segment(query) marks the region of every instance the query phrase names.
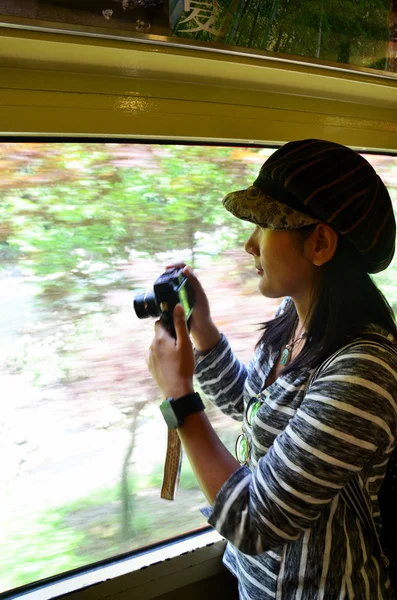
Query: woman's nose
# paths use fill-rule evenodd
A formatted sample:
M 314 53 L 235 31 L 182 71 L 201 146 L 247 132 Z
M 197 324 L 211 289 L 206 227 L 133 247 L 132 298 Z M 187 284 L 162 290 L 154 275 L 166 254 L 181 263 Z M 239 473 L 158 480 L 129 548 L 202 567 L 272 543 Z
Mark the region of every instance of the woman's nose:
M 245 243 L 244 246 L 245 251 L 250 254 L 254 256 L 258 256 L 259 255 L 259 251 L 257 243 L 255 233 L 256 235 L 256 228 L 255 230 L 250 236 Z

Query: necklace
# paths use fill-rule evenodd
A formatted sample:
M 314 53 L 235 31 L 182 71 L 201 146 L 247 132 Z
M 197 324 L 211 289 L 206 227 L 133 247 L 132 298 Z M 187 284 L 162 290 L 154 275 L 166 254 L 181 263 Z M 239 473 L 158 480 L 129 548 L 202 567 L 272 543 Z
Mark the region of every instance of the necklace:
M 282 353 L 280 362 L 282 366 L 286 366 L 290 361 L 292 353 L 292 351 L 296 343 L 307 336 L 307 332 L 303 332 L 300 336 L 294 339 L 291 343 L 286 345 Z

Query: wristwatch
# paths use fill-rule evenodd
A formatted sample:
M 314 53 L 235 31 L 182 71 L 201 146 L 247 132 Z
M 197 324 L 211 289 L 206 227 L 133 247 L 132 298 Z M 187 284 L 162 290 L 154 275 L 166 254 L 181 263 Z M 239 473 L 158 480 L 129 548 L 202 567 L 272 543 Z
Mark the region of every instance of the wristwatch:
M 161 403 L 160 409 L 169 429 L 176 429 L 182 425 L 186 417 L 192 414 L 206 409 L 198 393 L 194 392 L 178 398 L 168 398 Z

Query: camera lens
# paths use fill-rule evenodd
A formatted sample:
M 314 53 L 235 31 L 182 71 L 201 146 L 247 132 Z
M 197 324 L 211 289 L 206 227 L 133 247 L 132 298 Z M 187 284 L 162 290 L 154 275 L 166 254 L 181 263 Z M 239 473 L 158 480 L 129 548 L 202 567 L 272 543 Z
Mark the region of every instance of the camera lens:
M 156 300 L 155 296 L 153 292 L 146 292 L 146 293 L 138 295 L 134 298 L 134 307 L 136 314 L 139 319 L 142 319 L 150 317 L 159 317 L 160 313 Z

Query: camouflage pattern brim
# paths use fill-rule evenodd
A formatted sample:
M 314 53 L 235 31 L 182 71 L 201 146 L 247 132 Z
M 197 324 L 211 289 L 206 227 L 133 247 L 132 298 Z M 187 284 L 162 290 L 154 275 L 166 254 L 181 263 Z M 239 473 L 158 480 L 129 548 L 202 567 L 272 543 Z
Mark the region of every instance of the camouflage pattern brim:
M 262 227 L 277 230 L 295 229 L 309 225 L 320 223 L 321 219 L 316 219 L 286 205 L 274 199 L 258 188 L 250 185 L 247 189 L 233 192 L 226 195 L 222 201 L 225 208 L 236 217 L 243 220 L 251 222 Z

